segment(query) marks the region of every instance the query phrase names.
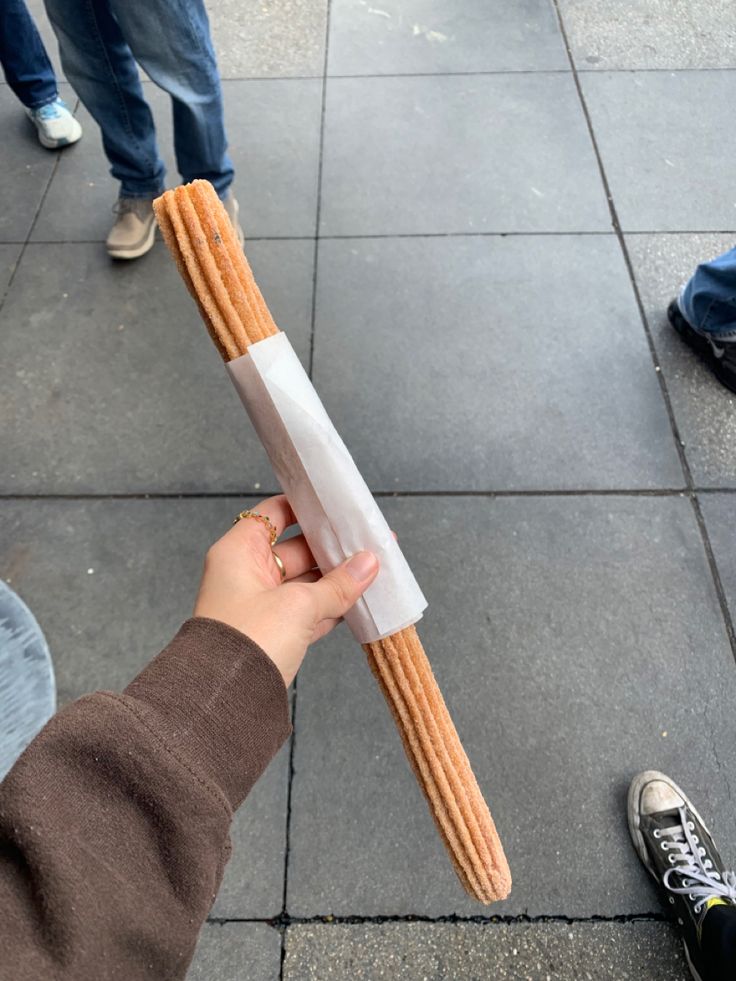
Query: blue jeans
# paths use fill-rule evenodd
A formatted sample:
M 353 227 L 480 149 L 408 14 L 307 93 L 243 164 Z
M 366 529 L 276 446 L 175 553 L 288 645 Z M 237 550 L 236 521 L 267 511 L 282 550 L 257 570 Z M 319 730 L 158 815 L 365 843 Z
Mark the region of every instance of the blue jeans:
M 736 247 L 715 259 L 699 265 L 692 277 L 683 289 L 678 299 L 678 304 L 683 315 L 690 325 L 698 331 L 718 336 L 720 340 L 736 340 Z
M 142 66 L 154 82 L 172 96 L 176 165 L 185 183 L 199 177 L 209 180 L 222 198 L 233 180 L 233 167 L 227 154 L 221 86 L 203 0 L 45 0 L 47 12 L 59 41 L 61 59 L 66 76 L 101 129 L 104 149 L 111 166 L 111 173 L 121 184 L 122 197 L 153 197 L 164 190 L 165 167 L 158 151 L 153 117 L 143 94 L 136 62 Z
M 45 49 L 34 22 L 23 0 L 0 0 L 0 60 L 7 83 L 23 105 L 33 110 L 54 101 L 58 94 L 56 79 Z

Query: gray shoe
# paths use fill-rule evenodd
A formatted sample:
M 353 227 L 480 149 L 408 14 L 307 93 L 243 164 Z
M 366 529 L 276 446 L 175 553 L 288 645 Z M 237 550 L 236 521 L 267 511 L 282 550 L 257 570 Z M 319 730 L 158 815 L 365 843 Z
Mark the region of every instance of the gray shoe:
M 239 211 L 239 205 L 230 189 L 226 196 L 222 201 L 223 204 L 233 227 L 235 229 L 240 246 L 244 247 L 244 233 L 238 219 Z
M 154 198 L 134 198 L 121 196 L 115 206 L 116 220 L 106 240 L 107 251 L 111 258 L 129 260 L 141 257 L 151 249 L 155 241 L 156 223 L 152 205 Z

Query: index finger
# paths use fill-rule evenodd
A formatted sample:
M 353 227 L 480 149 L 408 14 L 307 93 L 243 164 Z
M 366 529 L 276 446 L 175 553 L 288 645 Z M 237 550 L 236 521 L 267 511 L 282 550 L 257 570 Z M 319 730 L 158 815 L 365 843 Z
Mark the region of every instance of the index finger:
M 268 518 L 278 537 L 282 535 L 286 529 L 298 522 L 285 495 L 282 494 L 269 498 L 250 508 L 244 509 Z M 233 530 L 240 534 L 253 535 L 254 533 L 269 536 L 269 529 L 264 523 L 251 519 L 244 519 L 236 523 Z

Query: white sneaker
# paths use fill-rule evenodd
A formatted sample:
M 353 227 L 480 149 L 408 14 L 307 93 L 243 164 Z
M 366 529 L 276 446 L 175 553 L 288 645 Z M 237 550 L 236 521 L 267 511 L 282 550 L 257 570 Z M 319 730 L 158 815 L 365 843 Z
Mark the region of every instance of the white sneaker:
M 61 98 L 57 97 L 54 101 L 36 109 L 26 109 L 27 114 L 36 127 L 41 145 L 49 149 L 57 149 L 77 142 L 82 137 L 82 127 L 70 112 Z

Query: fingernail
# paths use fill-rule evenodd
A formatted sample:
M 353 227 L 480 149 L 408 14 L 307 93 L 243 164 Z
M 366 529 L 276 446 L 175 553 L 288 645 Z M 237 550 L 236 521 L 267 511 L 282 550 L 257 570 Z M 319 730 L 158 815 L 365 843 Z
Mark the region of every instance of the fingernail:
M 359 582 L 362 582 L 369 578 L 376 570 L 378 563 L 376 556 L 372 552 L 364 551 L 356 554 L 351 558 L 347 564 L 346 568 L 352 578 Z

